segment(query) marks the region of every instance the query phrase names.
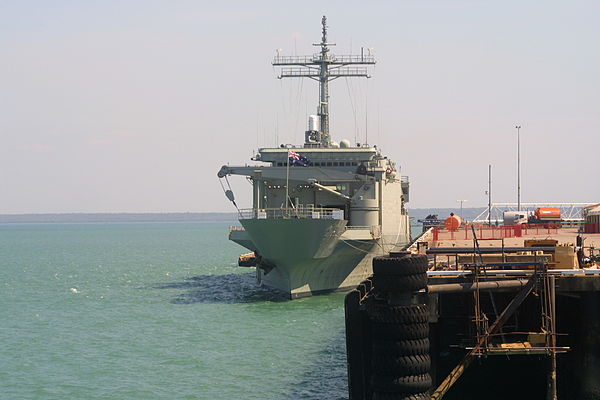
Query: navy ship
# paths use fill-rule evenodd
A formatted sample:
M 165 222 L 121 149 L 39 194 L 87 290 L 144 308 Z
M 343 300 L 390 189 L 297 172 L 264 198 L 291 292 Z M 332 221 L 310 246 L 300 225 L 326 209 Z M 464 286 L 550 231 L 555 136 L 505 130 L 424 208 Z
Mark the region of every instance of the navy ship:
M 409 218 L 405 207 L 409 199 L 409 182 L 407 177 L 401 175 L 395 162 L 385 156 L 379 148 L 365 144 L 351 144 L 349 140 L 333 141 L 329 130 L 329 82 L 340 77 L 369 78 L 367 67 L 376 63 L 372 55 L 336 55 L 331 53 L 327 37 L 326 16 L 322 20 L 322 39 L 318 46 L 320 51 L 311 56 L 283 56 L 278 53 L 271 64 L 281 68 L 279 78 L 309 78 L 319 82 L 319 102 L 316 114 L 309 117 L 304 143 L 296 146 L 284 145 L 272 148 L 260 148 L 252 160 L 258 164 L 250 166 L 223 165 L 217 176 L 228 184 L 228 176 L 236 175 L 245 176 L 253 185 L 253 208 L 238 209 L 240 226 L 230 227 L 229 239 L 252 251 L 240 258 L 240 265 L 256 267 L 257 283 L 280 290 L 291 298 L 296 298 L 326 292 L 351 289 L 372 274 L 372 257 L 407 247 L 411 237 Z M 226 196 L 235 204 L 234 193 L 223 184 Z

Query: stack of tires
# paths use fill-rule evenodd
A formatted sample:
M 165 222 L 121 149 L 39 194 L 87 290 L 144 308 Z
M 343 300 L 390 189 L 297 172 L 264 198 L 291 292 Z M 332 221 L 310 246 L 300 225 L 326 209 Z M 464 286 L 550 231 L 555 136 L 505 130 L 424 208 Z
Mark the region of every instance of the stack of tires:
M 426 287 L 428 263 L 426 256 L 401 255 L 393 257 L 376 257 L 373 261 L 373 283 L 375 295 L 366 308 L 371 327 L 372 349 L 372 373 L 370 385 L 374 400 L 416 400 L 429 399 L 429 391 L 431 387 L 429 344 L 428 307 L 424 304 L 412 304 L 414 292 Z

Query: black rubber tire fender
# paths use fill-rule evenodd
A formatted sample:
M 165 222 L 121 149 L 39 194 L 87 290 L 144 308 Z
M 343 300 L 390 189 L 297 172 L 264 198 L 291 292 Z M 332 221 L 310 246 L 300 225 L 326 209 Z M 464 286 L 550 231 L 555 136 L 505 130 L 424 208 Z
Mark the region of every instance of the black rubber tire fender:
M 431 360 L 429 354 L 413 355 L 396 357 L 388 355 L 384 356 L 380 355 L 372 357 L 372 370 L 378 374 L 403 376 L 424 374 L 430 372 L 431 364 Z
M 400 257 L 392 257 L 388 256 L 384 257 L 373 257 L 373 270 L 374 276 L 387 276 L 391 275 L 395 276 L 410 275 L 425 273 L 428 269 L 428 260 L 426 255 L 408 255 Z
M 421 304 L 405 306 L 391 306 L 383 304 L 371 303 L 367 305 L 366 310 L 370 320 L 374 322 L 387 323 L 424 323 L 428 322 L 429 312 L 427 305 Z
M 386 340 L 392 341 L 399 340 L 409 340 L 424 339 L 429 337 L 429 326 L 427 323 L 411 324 L 395 324 L 379 323 L 373 322 L 371 325 L 371 330 L 373 339 Z
M 409 340 L 395 341 L 373 341 L 372 350 L 373 357 L 386 355 L 389 356 L 403 356 L 429 354 L 430 352 L 430 343 L 428 338 L 424 339 Z
M 372 400 L 430 400 L 430 396 L 428 392 L 414 394 L 394 393 L 386 392 L 373 392 Z
M 371 387 L 373 391 L 382 392 L 399 392 L 407 394 L 419 394 L 427 391 L 431 388 L 432 384 L 431 376 L 427 373 L 427 374 L 416 375 L 396 377 L 397 376 L 380 375 L 374 374 L 371 378 Z
M 400 276 L 373 276 L 373 284 L 374 290 L 382 292 L 413 292 L 426 288 L 428 279 L 426 273 L 417 274 Z

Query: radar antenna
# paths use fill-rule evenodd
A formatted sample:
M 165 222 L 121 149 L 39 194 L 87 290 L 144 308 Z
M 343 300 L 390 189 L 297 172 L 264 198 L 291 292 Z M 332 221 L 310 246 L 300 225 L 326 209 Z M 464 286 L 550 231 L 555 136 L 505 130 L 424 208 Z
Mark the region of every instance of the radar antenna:
M 336 78 L 345 77 L 361 77 L 370 78 L 366 67 L 357 67 L 357 65 L 375 65 L 375 59 L 371 54 L 365 55 L 361 47 L 361 55 L 342 55 L 338 56 L 330 53 L 329 46 L 335 46 L 335 43 L 327 43 L 327 18 L 322 16 L 322 41 L 312 46 L 321 46 L 321 51 L 310 56 L 281 56 L 278 51 L 272 63 L 273 66 L 288 67 L 282 68 L 278 78 L 308 78 L 319 81 L 319 104 L 317 113 L 320 118 L 320 133 L 317 146 L 324 147 L 330 147 L 332 142 L 329 130 L 329 92 L 328 83 Z

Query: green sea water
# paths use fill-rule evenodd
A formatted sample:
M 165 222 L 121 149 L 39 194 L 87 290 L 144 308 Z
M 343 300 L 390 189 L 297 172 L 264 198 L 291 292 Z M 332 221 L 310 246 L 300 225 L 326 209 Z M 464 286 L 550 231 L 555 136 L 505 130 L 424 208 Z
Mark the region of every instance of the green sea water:
M 244 249 L 227 240 L 227 223 L 204 223 L 0 224 L 0 399 L 346 399 L 347 395 L 343 294 L 326 295 L 291 301 L 284 300 L 272 291 L 254 286 L 254 273 L 236 266 L 237 257 Z

